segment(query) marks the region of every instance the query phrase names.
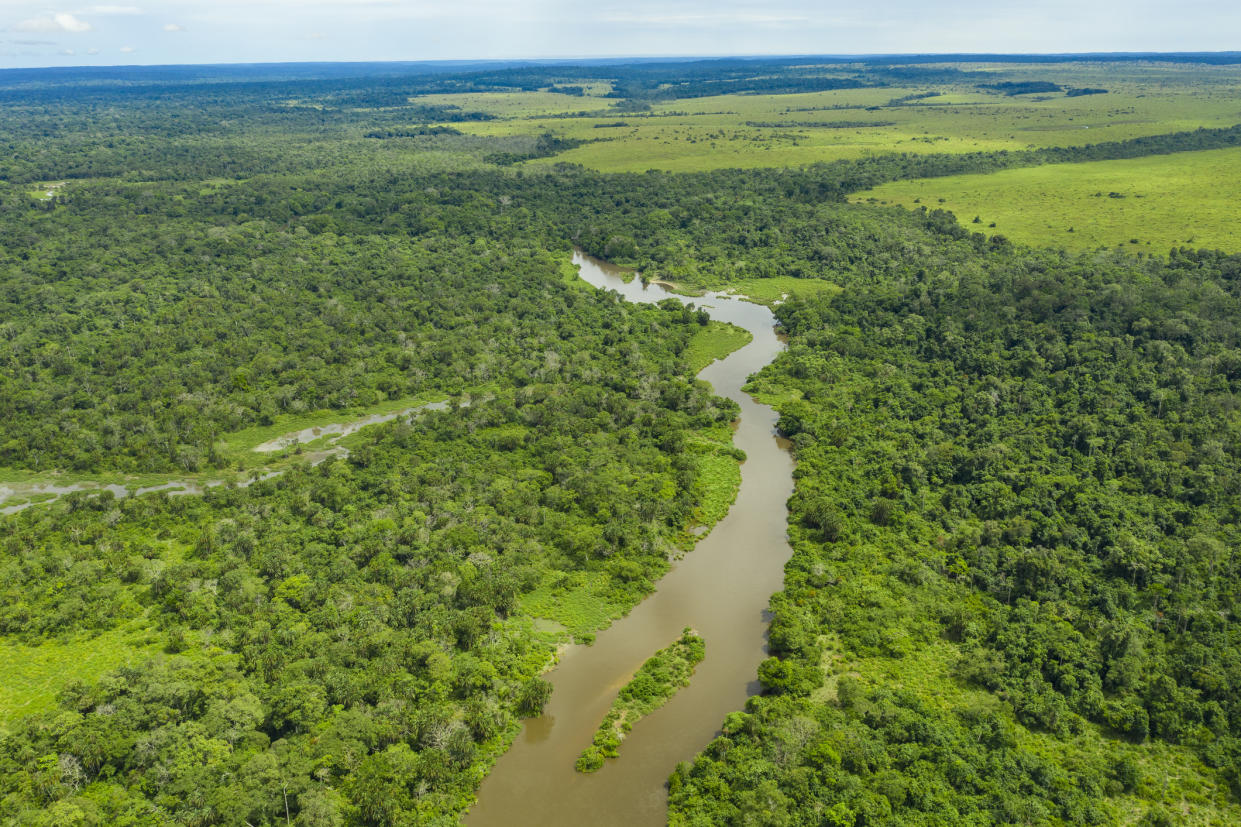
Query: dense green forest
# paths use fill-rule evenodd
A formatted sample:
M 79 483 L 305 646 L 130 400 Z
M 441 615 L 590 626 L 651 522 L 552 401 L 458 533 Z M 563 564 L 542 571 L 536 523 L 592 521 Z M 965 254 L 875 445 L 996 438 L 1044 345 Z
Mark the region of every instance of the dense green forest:
M 358 405 L 435 390 L 491 389 L 483 401 L 366 431 L 347 459 L 300 467 L 248 488 L 214 488 L 202 497 L 76 495 L 5 518 L 0 629 L 6 642 L 55 647 L 118 628 L 145 628 L 148 654 L 97 683 L 66 685 L 51 712 L 17 719 L 0 741 L 0 813 L 22 824 L 200 823 L 205 824 L 454 822 L 521 716 L 539 711 L 549 687 L 540 677 L 562 635 L 533 623 L 520 599 L 531 592 L 578 593 L 618 612 L 647 593 L 704 504 L 688 436 L 732 420 L 736 408 L 691 379 L 691 343 L 706 317 L 677 305 L 638 309 L 565 280 L 570 241 L 511 205 L 495 182 L 513 177 L 481 156 L 540 149 L 519 141 L 465 138 L 441 131 L 379 143 L 362 136 L 376 121 L 352 116 L 351 145 L 418 157 L 394 171 L 342 153 L 335 172 L 323 172 L 342 136 L 302 132 L 298 116 L 271 129 L 272 144 L 239 129 L 219 139 L 218 153 L 168 150 L 178 140 L 62 103 L 46 122 L 63 124 L 38 154 L 54 167 L 97 148 L 108 158 L 104 173 L 145 180 L 79 179 L 47 200 L 11 179 L 2 191 L 4 464 L 14 468 L 142 471 L 210 467 L 221 435 L 286 413 Z M 147 99 L 143 116 L 192 142 L 207 139 Z M 410 168 L 424 162 L 432 169 L 487 167 L 487 176 L 459 181 Z M 88 126 L 130 134 L 132 143 L 86 136 L 69 127 L 75 111 Z M 221 158 L 247 166 L 248 181 L 217 179 Z M 232 113 L 262 134 L 264 114 L 238 105 Z M 269 171 L 281 139 L 300 148 Z
M 783 305 L 777 314 L 793 338 L 789 353 L 755 381 L 755 390 L 781 400 L 781 430 L 792 438 L 801 474 L 790 523 L 795 549 L 784 592 L 773 602 L 772 657 L 759 672 L 766 689 L 697 762 L 678 771 L 673 782 L 674 821 L 681 823 L 854 824 L 895 818 L 901 823 L 1109 823 L 1117 814 L 1107 796 L 1156 788 L 1158 776 L 1118 749 L 1062 763 L 1031 748 L 1011 724 L 1068 741 L 1091 729 L 1120 744 L 1164 741 L 1187 746 L 1241 793 L 1241 646 L 1236 627 L 1241 425 L 1235 404 L 1241 381 L 1241 258 L 1177 253 L 1168 263 L 1007 253 L 980 259 L 966 271 L 926 260 L 914 278 Z M 921 653 L 945 641 L 949 659 L 945 687 L 930 695 L 858 681 L 853 663 L 884 660 L 904 678 L 927 665 Z M 987 690 L 955 708 L 937 707 L 933 695 L 959 687 Z M 1144 814 L 1148 823 L 1175 823 L 1178 815 L 1157 807 Z
M 514 256 L 506 271 L 526 297 L 526 312 L 548 321 L 531 334 L 515 326 L 508 334 L 537 356 L 514 366 L 531 372 L 521 387 L 481 404 L 382 428 L 344 460 L 296 470 L 246 489 L 214 489 L 202 498 L 145 497 L 122 500 L 81 495 L 7 519 L 0 631 L 27 643 L 139 620 L 161 641 L 166 652 L 92 686 L 69 686 L 56 713 L 25 719 L 0 747 L 4 812 L 24 823 L 262 823 L 282 817 L 287 806 L 307 824 L 449 818 L 468 805 L 481 772 L 512 735 L 514 717 L 540 709 L 546 686 L 538 676 L 552 648 L 518 609 L 518 597 L 566 574 L 583 573 L 603 584 L 599 596 L 624 607 L 645 593 L 666 564 L 672 534 L 691 519 L 694 464 L 681 449 L 687 430 L 730 419 L 735 411 L 686 379 L 682 351 L 699 322 L 679 308 L 638 310 L 550 281 L 541 251 L 524 263 Z
M 836 65 L 812 69 L 771 62 L 522 68 L 363 77 L 233 76 L 0 78 L 0 472 L 174 472 L 224 467 L 223 436 L 291 414 L 486 388 L 473 403 L 362 431 L 348 456 L 199 497 L 76 495 L 0 518 L 0 632 L 6 645 L 68 646 L 121 629 L 141 631 L 142 657 L 96 682 L 67 682 L 48 711 L 17 717 L 0 735 L 0 820 L 17 824 L 316 824 L 456 823 L 493 760 L 551 689 L 540 676 L 565 634 L 535 621 L 522 598 L 575 595 L 616 614 L 648 593 L 706 504 L 691 441 L 737 415 L 691 375 L 705 315 L 672 303 L 642 309 L 577 285 L 566 263 L 572 246 L 692 289 L 774 277 L 829 281 L 843 290 L 794 292 L 776 311 L 790 348 L 750 386 L 778 408 L 798 464 L 789 528 L 795 553 L 775 613 L 760 694 L 722 723 L 722 735 L 670 778 L 671 821 L 684 824 L 1227 823 L 1241 814 L 1241 642 L 1237 637 L 1241 487 L 1241 257 L 1178 248 L 1166 258 L 1032 250 L 964 230 L 948 212 L 845 204 L 845 195 L 886 180 L 1236 145 L 1236 127 L 1024 152 L 886 155 L 785 169 L 605 175 L 571 164 L 527 165 L 577 145 L 554 135 L 462 135 L 491 115 L 418 97 L 444 91 L 544 89 L 608 80 L 620 111 L 725 91 L 770 94 L 951 79 L 979 83 L 986 74 L 935 66 Z

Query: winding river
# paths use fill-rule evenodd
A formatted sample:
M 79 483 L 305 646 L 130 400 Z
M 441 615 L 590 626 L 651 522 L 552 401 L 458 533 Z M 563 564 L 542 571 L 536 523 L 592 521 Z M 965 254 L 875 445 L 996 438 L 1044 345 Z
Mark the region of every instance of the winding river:
M 775 433 L 776 414 L 770 407 L 757 403 L 741 390 L 749 376 L 771 362 L 783 348 L 770 309 L 736 298 L 712 294 L 702 299 L 683 298 L 656 284 L 645 286 L 630 274 L 578 253 L 573 257 L 583 279 L 598 288 L 619 291 L 628 301 L 652 303 L 671 298 L 708 307 L 712 318 L 739 326 L 753 334 L 753 342 L 701 371 L 699 377 L 711 383 L 716 393 L 734 400 L 742 407 L 734 443 L 747 453 L 739 495 L 727 516 L 658 582 L 658 590 L 599 635 L 592 646 L 570 646 L 548 676 L 555 689 L 542 717 L 528 720 L 510 750 L 502 756 L 481 786 L 477 803 L 465 820 L 471 827 L 653 825 L 666 823 L 666 780 L 678 762 L 689 760 L 710 742 L 727 713 L 743 708 L 747 697 L 759 691 L 754 675 L 765 654 L 768 598 L 782 587 L 784 565 L 791 554 L 786 535 L 786 501 L 793 489 L 793 460 Z M 706 640 L 706 655 L 691 683 L 662 708 L 636 724 L 620 749 L 620 756 L 592 775 L 575 772 L 574 765 L 619 690 L 647 657 L 674 640 L 687 625 L 696 628 Z

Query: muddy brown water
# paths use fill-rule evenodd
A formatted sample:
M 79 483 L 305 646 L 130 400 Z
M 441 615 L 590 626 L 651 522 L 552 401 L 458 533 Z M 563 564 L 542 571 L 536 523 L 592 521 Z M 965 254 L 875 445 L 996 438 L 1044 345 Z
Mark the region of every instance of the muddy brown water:
M 739 496 L 726 517 L 658 582 L 656 591 L 587 646 L 571 646 L 547 677 L 555 688 L 542 717 L 527 720 L 510 750 L 501 757 L 480 788 L 477 802 L 465 820 L 470 827 L 653 825 L 666 823 L 666 781 L 678 762 L 690 760 L 716 736 L 723 719 L 759 690 L 754 675 L 765 656 L 769 597 L 783 586 L 783 567 L 791 554 L 786 535 L 786 501 L 793 489 L 793 460 L 775 433 L 776 414 L 770 407 L 757 403 L 741 390 L 748 377 L 772 361 L 784 346 L 774 330 L 775 320 L 768 307 L 713 294 L 700 298 L 680 297 L 658 284 L 644 285 L 631 274 L 578 253 L 573 256 L 583 278 L 596 287 L 618 291 L 629 301 L 651 303 L 670 298 L 708 308 L 712 318 L 745 327 L 754 337 L 752 343 L 704 369 L 698 376 L 710 382 L 717 394 L 736 400 L 742 408 L 734 443 L 747 453 Z M 636 724 L 620 748 L 620 756 L 592 775 L 575 772 L 574 765 L 619 691 L 646 658 L 672 641 L 689 625 L 705 637 L 706 655 L 691 683 L 662 708 Z

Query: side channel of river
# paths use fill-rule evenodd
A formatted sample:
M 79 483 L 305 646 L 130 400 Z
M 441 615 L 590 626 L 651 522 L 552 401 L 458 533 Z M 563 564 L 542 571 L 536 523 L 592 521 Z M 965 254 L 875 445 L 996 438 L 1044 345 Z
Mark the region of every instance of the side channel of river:
M 0 515 L 12 514 L 33 506 L 52 502 L 69 493 L 110 491 L 117 499 L 166 490 L 170 496 L 201 495 L 206 489 L 225 484 L 227 479 L 213 479 L 205 474 L 191 478 L 168 481 L 157 485 L 143 486 L 98 483 L 91 481 L 61 484 L 50 482 L 4 485 L 0 484 Z M 326 437 L 333 443 L 366 427 L 431 410 L 446 410 L 448 402 L 432 402 L 390 413 L 376 414 L 347 422 L 326 424 L 288 433 L 252 448 L 255 452 L 271 454 L 299 444 Z M 349 450 L 343 446 L 331 444 L 302 454 L 302 459 L 312 465 L 317 465 L 331 457 L 348 456 Z M 239 487 L 247 487 L 255 482 L 278 476 L 282 471 L 260 471 L 251 479 L 233 480 Z M 19 500 L 18 504 L 4 504 L 13 499 Z M 458 404 L 469 406 L 468 399 Z M 34 501 L 27 499 L 33 496 L 39 498 Z
M 542 717 L 527 721 L 514 744 L 483 782 L 476 804 L 465 821 L 472 827 L 654 825 L 666 823 L 666 780 L 679 761 L 688 760 L 708 744 L 729 712 L 743 708 L 746 698 L 759 690 L 754 677 L 765 652 L 768 598 L 782 587 L 784 566 L 791 554 L 786 535 L 786 501 L 793 489 L 793 460 L 775 433 L 776 414 L 770 407 L 757 403 L 741 390 L 748 377 L 772 361 L 784 347 L 774 331 L 775 320 L 768 308 L 725 295 L 686 299 L 657 285 L 623 280 L 627 273 L 578 253 L 574 257 L 582 278 L 598 288 L 616 290 L 631 302 L 653 303 L 670 298 L 707 307 L 712 318 L 747 329 L 754 341 L 699 373 L 719 394 L 739 402 L 742 411 L 734 443 L 747 453 L 739 496 L 727 516 L 657 584 L 657 591 L 598 636 L 593 646 L 571 646 L 548 676 L 555 689 Z M 619 758 L 592 775 L 577 773 L 573 766 L 619 690 L 648 656 L 673 641 L 685 626 L 695 627 L 706 639 L 706 656 L 690 684 L 665 706 L 638 723 L 622 745 Z

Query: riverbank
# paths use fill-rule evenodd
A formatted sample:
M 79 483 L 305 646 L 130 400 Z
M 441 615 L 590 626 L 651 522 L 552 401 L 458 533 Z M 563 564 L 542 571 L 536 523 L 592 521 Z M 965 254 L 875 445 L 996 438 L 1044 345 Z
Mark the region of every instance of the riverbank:
M 724 359 L 712 362 L 699 374 L 717 393 L 738 403 L 741 412 L 731 444 L 745 456 L 736 500 L 711 533 L 673 564 L 650 596 L 594 638 L 593 645 L 570 645 L 547 677 L 555 688 L 542 716 L 526 720 L 514 743 L 484 780 L 466 822 L 474 827 L 494 825 L 663 825 L 666 821 L 666 780 L 680 761 L 690 760 L 713 738 L 727 714 L 742 708 L 755 689 L 754 676 L 765 654 L 766 611 L 770 596 L 783 586 L 783 567 L 791 553 L 786 539 L 787 499 L 792 491 L 792 460 L 775 434 L 776 413 L 740 390 L 747 380 L 784 350 L 769 308 L 727 296 L 679 297 L 657 284 L 644 284 L 632 274 L 577 253 L 574 258 L 583 280 L 596 288 L 614 290 L 633 302 L 656 303 L 669 299 L 706 308 L 713 319 L 746 329 L 752 341 Z M 618 693 L 651 655 L 673 639 L 689 626 L 713 643 L 689 685 L 631 729 L 622 758 L 589 775 L 573 769 Z

